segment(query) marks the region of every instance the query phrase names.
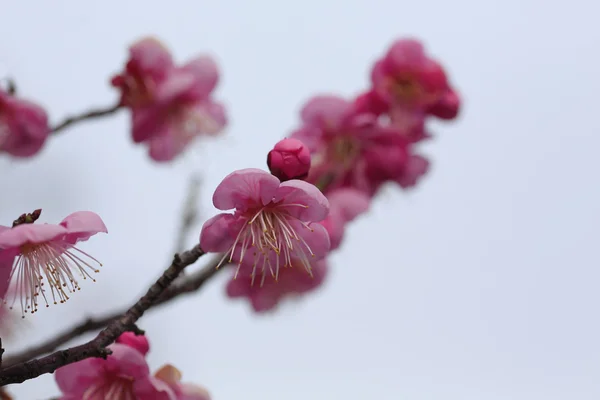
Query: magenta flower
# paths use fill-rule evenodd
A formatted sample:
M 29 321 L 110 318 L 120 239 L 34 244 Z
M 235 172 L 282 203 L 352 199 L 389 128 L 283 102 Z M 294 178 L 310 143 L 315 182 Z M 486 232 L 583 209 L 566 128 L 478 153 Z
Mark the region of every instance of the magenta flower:
M 331 243 L 331 251 L 337 249 L 342 242 L 347 224 L 368 210 L 370 205 L 370 197 L 360 191 L 350 188 L 341 188 L 333 191 L 327 195 L 330 205 L 330 211 L 328 216 L 322 223 L 329 235 Z
M 135 349 L 125 344 L 115 343 L 107 347 L 113 352 L 105 360 L 100 358 L 90 358 L 59 368 L 55 373 L 56 382 L 63 395 L 60 400 L 101 400 L 105 399 L 118 400 L 177 400 L 176 396 L 166 383 L 150 375 L 149 367 L 143 355 Z
M 274 309 L 283 299 L 301 296 L 318 288 L 323 282 L 326 276 L 328 267 L 326 260 L 319 260 L 312 265 L 312 275 L 306 274 L 302 266 L 294 266 L 282 269 L 277 280 L 272 277 L 266 278 L 262 285 L 252 285 L 252 276 L 248 274 L 241 274 L 237 277 L 234 275 L 227 285 L 226 290 L 228 296 L 232 298 L 247 298 L 256 312 L 265 312 Z
M 194 384 L 181 382 L 182 374 L 178 369 L 171 365 L 167 364 L 160 368 L 154 375 L 155 378 L 160 380 L 168 385 L 175 395 L 177 400 L 210 400 L 211 398 L 209 392 L 203 387 Z
M 145 356 L 149 352 L 150 348 L 149 342 L 145 335 L 137 335 L 132 332 L 126 332 L 117 337 L 116 343 L 124 344 L 135 349 Z
M 213 203 L 216 208 L 223 211 L 235 209 L 235 213 L 221 213 L 205 222 L 200 235 L 200 245 L 205 252 L 225 252 L 222 264 L 227 259 L 238 264 L 238 273 L 243 264 L 251 268 L 252 284 L 258 268 L 262 273 L 262 285 L 269 271 L 277 280 L 281 266 L 301 265 L 310 275 L 314 262 L 326 256 L 330 246 L 329 237 L 322 225 L 318 223 L 327 217 L 329 206 L 327 199 L 315 186 L 300 180 L 290 180 L 282 183 L 277 177 L 258 169 L 243 169 L 229 174 L 217 187 L 213 196 Z
M 268 154 L 267 160 L 267 164 L 271 173 L 282 181 L 294 179 L 305 179 L 308 175 L 310 169 L 311 159 L 310 151 L 301 141 L 291 138 L 287 138 L 278 142 Z
M 402 173 L 410 153 L 410 142 L 394 128 L 384 126 L 377 115 L 373 113 L 360 111 L 355 104 L 335 96 L 315 96 L 305 104 L 301 112 L 303 126 L 293 133 L 292 137 L 301 140 L 312 151 L 312 165 L 308 180 L 320 187 L 326 187 L 326 192 L 341 187 L 352 187 L 372 196 L 383 182 L 394 180 Z
M 133 109 L 150 105 L 156 101 L 157 95 L 157 88 L 167 77 L 170 70 L 174 68 L 174 64 L 171 55 L 165 46 L 155 38 L 144 38 L 133 44 L 129 49 L 129 53 L 130 57 L 126 64 L 124 71 L 120 74 L 115 75 L 111 80 L 111 85 L 121 90 L 121 97 L 120 104 Z
M 63 303 L 69 299 L 69 294 L 81 289 L 75 274 L 85 279 L 89 278 L 95 281 L 90 272 L 99 272 L 94 264 L 101 265 L 96 259 L 76 247 L 76 243 L 85 240 L 99 232 L 107 232 L 106 226 L 97 214 L 87 211 L 80 211 L 67 216 L 59 225 L 24 223 L 11 228 L 5 227 L 0 228 L 0 282 L 3 282 L 1 297 L 5 297 L 9 280 L 15 284 L 13 304 L 19 296 L 23 315 L 27 312 L 33 313 L 38 310 L 38 299 L 40 295 L 48 308 L 49 303 Z
M 0 152 L 5 152 L 15 157 L 30 157 L 38 153 L 42 148 L 45 143 L 50 131 L 48 124 L 48 117 L 44 109 L 37 105 L 27 101 L 19 99 L 0 89 Z
M 181 154 L 192 141 L 202 135 L 215 135 L 222 131 L 227 121 L 225 110 L 222 104 L 212 99 L 212 93 L 216 87 L 219 76 L 217 66 L 213 59 L 207 56 L 201 56 L 180 67 L 174 66 L 170 54 L 160 43 L 153 39 L 145 39 L 131 46 L 130 58 L 123 73 L 113 77 L 112 84 L 121 90 L 121 103 L 132 110 L 132 138 L 135 143 L 146 143 L 149 148 L 149 154 L 152 159 L 159 162 L 169 161 Z

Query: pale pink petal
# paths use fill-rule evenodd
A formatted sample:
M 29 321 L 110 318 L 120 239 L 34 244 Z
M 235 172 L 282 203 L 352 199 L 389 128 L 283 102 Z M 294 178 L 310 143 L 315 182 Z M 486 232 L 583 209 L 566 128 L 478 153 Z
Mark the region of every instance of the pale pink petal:
M 326 126 L 334 128 L 338 127 L 352 105 L 350 102 L 340 97 L 331 95 L 320 95 L 312 98 L 305 104 L 300 113 L 304 123 L 324 127 Z
M 137 335 L 132 332 L 126 332 L 117 337 L 116 343 L 124 344 L 138 351 L 143 355 L 146 355 L 150 349 L 150 345 L 148 340 L 145 335 Z
M 170 127 L 162 105 L 158 106 L 154 104 L 154 105 L 142 108 L 134 108 L 131 113 L 132 129 L 131 128 L 133 143 L 140 143 L 155 137 L 169 135 L 164 131 L 169 131 Z
M 302 250 L 311 262 L 320 260 L 326 256 L 330 250 L 330 238 L 325 228 L 320 223 L 313 223 L 309 224 L 310 229 L 303 226 L 297 221 L 290 221 L 290 224 L 310 249 L 313 255 L 309 253 L 305 246 L 298 245 L 298 248 Z M 297 252 L 295 256 L 298 256 Z
M 60 224 L 68 230 L 68 234 L 65 236 L 65 240 L 70 243 L 74 244 L 80 241 L 86 241 L 92 236 L 100 232 L 108 233 L 107 229 L 100 216 L 93 212 L 89 211 L 79 211 L 71 214 L 63 219 Z
M 189 383 L 182 383 L 179 387 L 180 393 L 177 400 L 210 400 L 211 397 L 208 391 L 204 388 L 198 385 L 193 384 Z
M 217 85 L 219 77 L 218 67 L 214 59 L 208 56 L 200 56 L 190 61 L 183 66 L 181 70 L 192 73 L 195 79 L 194 92 L 197 99 L 207 98 Z
M 203 226 L 200 235 L 200 247 L 206 252 L 224 252 L 230 249 L 236 239 L 231 233 L 231 225 L 235 222 L 236 218 L 231 214 L 225 213 L 221 213 L 206 221 Z
M 274 196 L 273 203 L 279 203 L 293 216 L 303 221 L 321 221 L 326 218 L 329 211 L 329 202 L 323 193 L 315 186 L 307 182 L 299 180 L 292 180 L 281 183 Z
M 11 229 L 11 227 L 0 225 L 0 232 L 4 231 L 5 230 Z
M 177 134 L 176 130 L 178 127 L 170 121 L 161 126 L 161 131 L 157 133 L 154 137 L 150 138 L 148 143 L 149 147 L 149 154 L 150 158 L 157 162 L 167 162 L 172 160 L 177 156 L 182 153 L 186 146 L 187 142 L 180 140 L 181 136 Z
M 407 163 L 403 172 L 395 181 L 403 188 L 409 188 L 415 186 L 419 179 L 421 178 L 429 171 L 430 165 L 429 161 L 425 158 L 419 155 L 411 155 Z
M 59 225 L 49 224 L 22 224 L 8 230 L 0 231 L 0 248 L 10 248 L 19 247 L 26 243 L 41 243 L 50 241 L 66 234 L 69 231 L 64 227 Z
M 201 132 L 202 134 L 215 135 L 221 132 L 226 125 L 228 121 L 225 107 L 220 103 L 208 100 L 197 104 L 194 107 L 199 116 Z
M 254 293 L 250 296 L 250 301 L 252 306 L 255 311 L 259 313 L 269 311 L 276 307 L 279 302 L 281 295 L 277 292 L 272 292 L 267 290 L 264 290 Z
M 235 208 L 241 210 L 245 210 L 251 207 L 259 207 L 269 204 L 272 200 L 280 184 L 280 180 L 268 173 L 259 169 L 249 168 L 236 171 L 226 176 L 216 189 L 213 195 L 213 203 L 216 208 L 220 210 L 229 210 Z
M 351 221 L 368 210 L 370 205 L 370 197 L 363 192 L 350 188 L 344 188 L 333 191 L 327 196 L 329 200 L 331 209 L 338 209 L 345 223 Z
M 80 396 L 91 386 L 105 380 L 104 370 L 103 366 L 104 360 L 96 358 L 89 358 L 78 362 L 67 365 L 56 370 L 54 374 L 56 382 L 60 390 L 66 395 L 74 396 L 74 398 L 82 398 L 75 396 Z
M 133 44 L 129 49 L 130 55 L 130 59 L 136 63 L 142 71 L 151 75 L 156 79 L 164 76 L 166 72 L 174 66 L 170 52 L 163 43 L 156 39 L 151 37 L 147 37 L 140 40 Z
M 226 292 L 227 296 L 232 298 L 249 296 L 251 290 L 251 286 L 245 277 L 239 277 L 235 278 L 235 270 L 226 286 Z
M 320 222 L 325 229 L 328 233 L 330 240 L 330 251 L 337 249 L 341 245 L 344 235 L 345 231 L 345 227 L 344 218 L 340 214 L 339 210 L 335 209 L 332 209 L 327 217 L 324 221 Z
M 173 102 L 180 100 L 187 99 L 194 88 L 196 84 L 195 78 L 193 74 L 185 71 L 176 70 L 171 72 L 167 77 L 157 88 L 155 95 L 156 104 L 166 107 L 172 105 Z
M 179 398 L 169 384 L 159 379 L 149 376 L 148 378 L 136 380 L 134 384 L 134 391 L 136 396 L 136 400 L 179 400 Z
M 403 39 L 395 42 L 388 51 L 386 58 L 391 65 L 399 67 L 409 66 L 413 66 L 417 67 L 425 63 L 427 59 L 423 45 L 418 40 L 412 39 Z
M 19 252 L 18 248 L 11 248 L 4 250 L 0 249 L 0 299 L 4 299 L 8 290 L 10 286 L 10 277 L 13 267 L 15 257 L 17 256 Z
M 149 368 L 145 358 L 139 351 L 129 346 L 118 343 L 114 343 L 108 347 L 113 353 L 105 359 L 104 369 L 113 372 L 118 371 L 120 375 L 128 376 L 134 379 L 147 377 L 150 373 Z

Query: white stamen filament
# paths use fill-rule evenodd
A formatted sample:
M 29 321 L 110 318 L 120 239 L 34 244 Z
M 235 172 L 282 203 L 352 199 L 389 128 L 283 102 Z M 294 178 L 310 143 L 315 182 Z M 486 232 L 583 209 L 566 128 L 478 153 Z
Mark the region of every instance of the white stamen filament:
M 16 261 L 10 277 L 11 281 L 16 273 L 16 288 L 11 306 L 11 309 L 19 296 L 23 318 L 26 312 L 35 313 L 38 309 L 38 297 L 41 295 L 47 308 L 50 300 L 54 304 L 66 302 L 69 298 L 69 294 L 81 289 L 73 271 L 74 269 L 84 280 L 88 278 L 95 282 L 94 278 L 90 275 L 90 271 L 98 274 L 99 270 L 90 263 L 93 262 L 101 266 L 100 262 L 88 254 L 67 243 L 48 243 L 28 244 L 22 247 L 21 252 Z M 51 289 L 48 295 L 44 280 Z M 88 263 L 82 256 L 89 259 Z
M 299 222 L 303 228 L 313 231 L 309 224 L 294 217 L 287 211 L 285 207 L 298 207 L 309 208 L 302 204 L 282 204 L 280 205 L 263 207 L 247 218 L 247 221 L 236 237 L 232 246 L 220 261 L 217 268 L 223 264 L 227 258 L 231 264 L 237 248 L 241 246 L 237 262 L 238 266 L 234 278 L 236 278 L 245 259 L 248 255 L 248 251 L 252 248 L 254 259 L 251 276 L 253 285 L 258 270 L 262 271 L 261 286 L 263 285 L 268 271 L 278 281 L 280 268 L 292 267 L 294 260 L 300 263 L 312 277 L 312 268 L 311 263 L 315 255 L 311 248 L 294 226 L 293 222 Z
M 103 381 L 91 386 L 84 392 L 82 400 L 89 400 L 101 398 L 115 400 L 135 400 L 136 396 L 133 390 L 133 381 L 131 378 L 123 377 L 110 377 L 109 380 Z

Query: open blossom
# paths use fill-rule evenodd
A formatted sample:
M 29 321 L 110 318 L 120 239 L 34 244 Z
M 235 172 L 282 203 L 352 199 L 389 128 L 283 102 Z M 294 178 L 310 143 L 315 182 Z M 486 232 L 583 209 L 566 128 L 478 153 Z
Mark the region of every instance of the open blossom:
M 303 125 L 291 135 L 300 140 L 308 146 L 312 155 L 312 164 L 308 180 L 320 187 L 326 187 L 326 192 L 341 187 L 352 187 L 373 196 L 382 183 L 394 180 L 402 175 L 411 151 L 410 142 L 393 127 L 384 126 L 376 114 L 359 110 L 354 103 L 339 97 L 322 95 L 313 97 L 302 109 L 301 114 Z
M 4 91 L 0 87 L 0 152 L 5 152 L 15 157 L 30 157 L 38 153 L 42 148 L 45 143 L 50 131 L 48 123 L 48 117 L 44 109 L 37 105 L 28 101 L 20 99 Z
M 277 177 L 282 181 L 293 179 L 305 179 L 308 175 L 310 169 L 311 159 L 310 150 L 299 140 L 291 138 L 287 138 L 278 142 L 268 154 L 267 160 L 267 164 L 271 173 Z
M 419 41 L 411 39 L 403 39 L 394 42 L 384 57 L 375 63 L 371 75 L 374 93 L 387 105 L 391 119 L 396 124 L 406 126 L 415 123 L 414 119 L 421 118 L 425 112 L 447 119 L 452 119 L 458 114 L 460 103 L 458 96 L 449 83 L 444 69 L 437 61 L 432 59 L 426 54 L 423 46 Z
M 224 106 L 212 99 L 212 93 L 217 85 L 219 76 L 217 66 L 213 59 L 207 56 L 200 56 L 181 66 L 175 66 L 169 53 L 163 45 L 154 39 L 143 39 L 130 47 L 130 58 L 123 73 L 116 75 L 111 83 L 121 91 L 121 103 L 132 110 L 132 138 L 135 143 L 146 143 L 149 148 L 149 154 L 152 159 L 159 162 L 168 162 L 183 152 L 188 145 L 201 135 L 215 135 L 221 131 L 227 122 Z
M 134 348 L 122 343 L 115 343 L 107 347 L 113 352 L 106 359 L 98 358 L 90 358 L 59 368 L 55 373 L 55 378 L 58 386 L 62 393 L 61 400 L 102 400 L 106 399 L 117 400 L 179 400 L 169 386 L 161 380 L 152 376 L 144 355 Z
M 15 284 L 14 290 L 13 305 L 19 297 L 22 313 L 37 311 L 40 295 L 47 307 L 51 303 L 63 303 L 69 299 L 69 294 L 81 289 L 75 275 L 79 275 L 84 279 L 89 278 L 95 281 L 90 274 L 98 272 L 97 266 L 101 265 L 95 258 L 74 246 L 77 242 L 87 240 L 98 232 L 107 232 L 106 226 L 97 214 L 87 211 L 81 211 L 71 214 L 58 224 L 46 224 L 22 223 L 11 228 L 7 227 L 0 227 L 0 282 L 3 282 L 1 297 L 5 298 L 9 281 Z
M 235 209 L 234 213 L 221 213 L 205 222 L 200 235 L 200 245 L 205 252 L 225 252 L 222 264 L 227 258 L 238 265 L 238 273 L 243 264 L 251 269 L 252 284 L 258 270 L 263 273 L 261 283 L 263 285 L 268 271 L 277 279 L 281 268 L 293 265 L 302 265 L 308 274 L 312 273 L 312 264 L 326 255 L 330 246 L 328 234 L 319 222 L 325 219 L 329 210 L 328 199 L 313 185 L 300 180 L 290 180 L 282 183 L 277 177 L 258 169 L 243 169 L 229 174 L 217 187 L 213 196 L 213 203 L 216 208 L 223 211 Z
M 204 387 L 190 383 L 181 383 L 182 373 L 172 365 L 168 364 L 160 368 L 154 375 L 155 378 L 160 380 L 168 385 L 175 395 L 176 400 L 210 400 L 211 398 L 209 392 Z
M 232 298 L 248 298 L 252 307 L 257 312 L 265 312 L 274 309 L 283 299 L 300 296 L 317 289 L 323 282 L 326 276 L 328 267 L 325 258 L 316 262 L 312 266 L 312 275 L 306 274 L 302 265 L 294 265 L 282 269 L 277 280 L 272 277 L 267 277 L 262 285 L 252 285 L 252 278 L 251 274 L 244 274 L 243 271 L 237 276 L 233 275 L 228 283 L 226 289 L 227 295 Z
M 347 224 L 368 210 L 371 201 L 370 197 L 360 191 L 350 188 L 340 188 L 333 191 L 327 195 L 330 205 L 330 211 L 328 216 L 322 223 L 326 230 L 328 231 L 331 243 L 331 251 L 337 249 L 340 245 L 343 239 Z

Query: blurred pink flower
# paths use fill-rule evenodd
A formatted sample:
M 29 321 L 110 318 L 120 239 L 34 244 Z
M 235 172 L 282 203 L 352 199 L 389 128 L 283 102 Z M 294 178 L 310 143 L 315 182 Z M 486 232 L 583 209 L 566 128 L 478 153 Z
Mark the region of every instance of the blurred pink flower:
M 401 172 L 409 156 L 410 144 L 406 138 L 399 134 L 397 129 L 382 124 L 376 114 L 359 110 L 356 104 L 339 97 L 322 95 L 314 97 L 307 102 L 301 111 L 303 126 L 293 133 L 292 137 L 301 140 L 310 149 L 312 156 L 312 166 L 307 180 L 320 187 L 326 187 L 326 192 L 341 187 L 352 187 L 372 196 L 383 182 L 395 179 Z
M 312 266 L 312 275 L 306 274 L 302 265 L 293 265 L 282 269 L 277 280 L 273 276 L 266 278 L 262 285 L 252 285 L 252 275 L 243 273 L 244 267 L 242 267 L 242 271 L 237 277 L 233 276 L 227 285 L 226 290 L 228 296 L 232 298 L 244 297 L 248 299 L 256 312 L 263 312 L 271 310 L 276 307 L 281 300 L 292 297 L 299 296 L 314 290 L 320 286 L 323 282 L 327 273 L 327 261 L 323 259 L 315 262 Z
M 221 264 L 228 258 L 230 262 L 238 263 L 238 272 L 243 263 L 250 267 L 253 284 L 257 268 L 262 272 L 262 285 L 268 271 L 277 279 L 281 268 L 294 264 L 301 265 L 310 275 L 313 262 L 325 257 L 330 247 L 329 237 L 322 225 L 318 223 L 326 218 L 329 208 L 328 199 L 314 186 L 301 180 L 291 180 L 281 183 L 277 177 L 258 169 L 243 169 L 229 174 L 217 187 L 213 196 L 213 203 L 216 208 L 223 211 L 235 209 L 233 214 L 221 213 L 205 222 L 200 235 L 200 245 L 205 252 L 226 252 Z
M 287 138 L 278 142 L 268 154 L 267 160 L 267 164 L 271 173 L 282 181 L 294 179 L 305 179 L 308 175 L 310 169 L 311 159 L 310 150 L 299 140 L 291 138 Z
M 60 400 L 99 400 L 103 399 L 120 400 L 177 400 L 176 395 L 167 384 L 160 380 L 151 376 L 149 368 L 143 354 L 128 345 L 117 343 L 108 346 L 112 353 L 105 360 L 100 358 L 90 358 L 59 368 L 55 373 L 56 382 L 63 395 Z
M 322 223 L 326 230 L 328 231 L 331 243 L 331 251 L 337 249 L 340 245 L 344 236 L 346 225 L 360 215 L 364 213 L 369 209 L 370 203 L 370 197 L 360 191 L 350 188 L 341 188 L 333 191 L 327 195 L 330 205 L 330 211 L 328 216 Z
M 177 400 L 210 400 L 211 398 L 209 392 L 203 387 L 194 384 L 181 382 L 182 374 L 178 369 L 171 365 L 167 364 L 160 368 L 154 375 L 155 378 L 160 380 L 167 384 L 174 393 Z
M 15 157 L 30 157 L 38 153 L 42 148 L 45 143 L 50 131 L 48 123 L 48 117 L 44 109 L 37 105 L 28 101 L 19 99 L 8 93 L 0 89 L 0 152 L 5 152 Z
M 116 343 L 124 344 L 137 350 L 144 356 L 148 353 L 150 349 L 150 345 L 148 340 L 145 335 L 137 335 L 132 332 L 126 332 L 117 337 Z
M 85 240 L 99 232 L 107 232 L 106 226 L 97 214 L 87 211 L 81 211 L 68 215 L 59 225 L 45 224 L 23 223 L 12 228 L 0 227 L 0 279 L 2 283 L 0 295 L 4 298 L 10 281 L 14 281 L 16 285 L 13 298 L 13 304 L 19 296 L 23 314 L 29 311 L 34 314 L 38 309 L 38 298 L 40 294 L 48 308 L 49 300 L 55 304 L 63 303 L 69 299 L 68 294 L 80 289 L 74 271 L 84 278 L 92 278 L 90 272 L 99 272 L 92 264 L 101 265 L 96 259 L 74 246 L 77 242 Z
M 130 58 L 123 73 L 113 77 L 112 84 L 121 90 L 121 103 L 132 110 L 132 138 L 135 143 L 146 143 L 149 147 L 149 156 L 157 162 L 167 162 L 181 154 L 194 139 L 202 135 L 215 135 L 222 131 L 227 122 L 224 106 L 212 99 L 212 93 L 216 87 L 219 77 L 218 68 L 213 59 L 207 56 L 200 56 L 180 67 L 174 65 L 170 55 L 163 45 L 153 39 L 144 39 L 132 46 L 130 50 Z

